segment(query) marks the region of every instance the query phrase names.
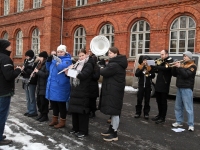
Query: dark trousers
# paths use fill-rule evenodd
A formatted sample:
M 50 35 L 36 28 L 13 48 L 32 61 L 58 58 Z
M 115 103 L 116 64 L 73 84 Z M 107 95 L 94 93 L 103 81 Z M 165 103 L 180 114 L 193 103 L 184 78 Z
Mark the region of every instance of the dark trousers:
M 60 118 L 65 119 L 66 119 L 66 102 L 62 102 L 52 101 L 53 111 L 53 115 L 55 116 L 59 116 L 60 113 Z
M 96 99 L 98 98 L 91 98 L 90 97 L 89 102 L 90 111 L 95 112 L 97 110 L 96 105 Z
M 47 115 L 49 111 L 48 107 L 49 103 L 49 102 L 45 97 L 45 95 L 37 95 L 37 101 L 38 111 L 43 115 Z
M 156 95 L 156 99 L 158 107 L 159 114 L 158 115 L 163 119 L 165 119 L 167 111 L 167 106 L 168 108 L 167 103 L 167 99 L 168 93 L 157 92 L 155 93 Z
M 76 113 L 72 113 L 72 123 L 73 129 L 74 131 L 82 133 L 86 135 L 88 134 L 89 124 L 89 114 L 82 114 Z
M 136 114 L 137 114 L 141 115 L 142 107 L 142 103 L 144 98 L 144 106 L 143 111 L 144 115 L 148 115 L 150 110 L 150 106 L 149 102 L 150 104 L 151 91 L 151 87 L 145 87 L 145 89 L 142 85 L 142 88 L 140 85 L 137 95 L 137 101 L 136 110 Z

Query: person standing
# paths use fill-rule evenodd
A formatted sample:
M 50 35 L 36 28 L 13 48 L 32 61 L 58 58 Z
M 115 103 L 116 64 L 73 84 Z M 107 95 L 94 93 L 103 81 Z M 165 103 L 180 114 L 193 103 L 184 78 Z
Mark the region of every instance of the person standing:
M 10 56 L 12 49 L 10 44 L 11 44 L 8 40 L 0 39 L 0 146 L 3 145 L 8 145 L 12 143 L 12 140 L 7 140 L 5 135 L 3 135 L 6 121 L 9 113 L 9 110 L 11 98 L 14 94 L 15 84 L 15 79 L 21 72 L 22 68 L 20 67 L 16 67 L 16 69 L 14 69 L 14 65 L 12 60 L 11 60 Z
M 103 77 L 102 87 L 99 105 L 100 111 L 106 115 L 110 115 L 111 117 L 111 123 L 107 132 L 103 133 L 100 134 L 106 137 L 102 140 L 109 141 L 118 141 L 117 130 L 118 129 L 120 120 L 119 116 L 121 113 L 121 111 L 123 104 L 124 91 L 125 85 L 126 69 L 128 65 L 127 59 L 125 55 L 120 55 L 118 48 L 114 47 L 110 47 L 108 52 L 109 60 L 108 64 L 104 67 L 106 68 L 101 67 L 100 71 L 100 75 L 104 76 Z
M 168 50 L 162 50 L 160 53 L 162 63 L 159 65 L 150 67 L 154 68 L 157 74 L 157 77 L 155 86 L 155 90 L 156 98 L 158 109 L 158 115 L 153 118 L 152 117 L 152 121 L 155 121 L 156 124 L 160 124 L 165 122 L 165 120 L 167 112 L 167 97 L 169 92 L 169 88 L 171 80 L 172 75 L 171 71 L 171 67 L 167 67 L 167 64 L 173 62 L 173 60 L 170 56 L 169 58 Z
M 175 62 L 175 67 L 172 68 L 172 75 L 177 78 L 176 81 L 177 91 L 175 105 L 175 112 L 176 122 L 171 125 L 174 127 L 180 127 L 182 126 L 184 109 L 185 107 L 187 114 L 188 122 L 187 122 L 189 127 L 188 128 L 189 131 L 194 131 L 194 121 L 193 102 L 193 90 L 194 86 L 195 78 L 197 67 L 194 61 L 193 59 L 192 61 L 192 53 L 189 51 L 187 51 L 183 53 L 183 58 L 184 62 L 183 63 L 177 62 Z
M 72 64 L 71 58 L 70 54 L 67 53 L 67 48 L 65 45 L 61 45 L 57 47 L 57 56 L 53 55 L 47 58 L 46 67 L 49 72 L 49 75 L 46 88 L 46 99 L 50 100 L 52 102 L 53 108 L 53 115 L 52 120 L 49 124 L 49 126 L 53 126 L 56 128 L 61 128 L 65 127 L 66 119 L 66 102 L 69 101 L 70 91 L 70 82 L 69 78 L 66 77 L 64 72 L 59 74 L 58 73 Z M 58 122 L 59 115 L 60 117 L 59 121 Z

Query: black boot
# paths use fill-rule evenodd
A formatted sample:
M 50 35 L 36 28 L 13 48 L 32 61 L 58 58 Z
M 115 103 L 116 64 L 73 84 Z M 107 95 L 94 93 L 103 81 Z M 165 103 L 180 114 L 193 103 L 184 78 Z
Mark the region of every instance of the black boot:
M 117 141 L 118 140 L 117 131 L 115 131 L 108 136 L 102 139 L 109 142 L 113 141 Z
M 159 124 L 165 123 L 165 119 L 164 118 L 160 118 L 154 123 Z
M 160 116 L 158 115 L 151 119 L 152 121 L 156 121 L 160 119 Z
M 49 119 L 47 114 L 44 114 L 46 115 L 42 115 L 44 116 L 40 119 L 38 120 L 41 122 L 48 121 Z
M 1 142 L 0 140 L 0 145 L 8 145 L 12 143 L 12 140 L 2 140 Z
M 113 133 L 114 133 L 114 128 L 113 130 L 112 125 L 110 125 L 108 131 L 104 133 L 102 133 L 100 134 L 104 136 L 108 136 Z
M 94 118 L 96 116 L 95 113 L 96 112 L 91 111 L 89 115 L 89 118 Z
M 40 115 L 35 119 L 39 121 L 43 116 L 41 113 Z

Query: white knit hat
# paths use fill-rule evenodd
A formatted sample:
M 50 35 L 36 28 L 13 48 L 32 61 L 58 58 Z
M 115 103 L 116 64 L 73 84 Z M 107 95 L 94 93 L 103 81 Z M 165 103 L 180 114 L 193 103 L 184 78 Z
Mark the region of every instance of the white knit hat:
M 67 47 L 65 45 L 61 45 L 57 47 L 57 51 L 64 51 L 66 54 L 67 50 Z

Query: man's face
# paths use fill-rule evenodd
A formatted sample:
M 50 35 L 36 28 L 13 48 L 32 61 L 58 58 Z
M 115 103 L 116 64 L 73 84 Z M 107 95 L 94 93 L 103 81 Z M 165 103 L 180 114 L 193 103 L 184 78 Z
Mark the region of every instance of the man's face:
M 168 54 L 164 51 L 166 50 L 162 50 L 160 53 L 161 58 L 164 59 L 168 57 Z
M 183 55 L 183 60 L 185 61 L 189 61 L 190 59 L 187 55 Z

